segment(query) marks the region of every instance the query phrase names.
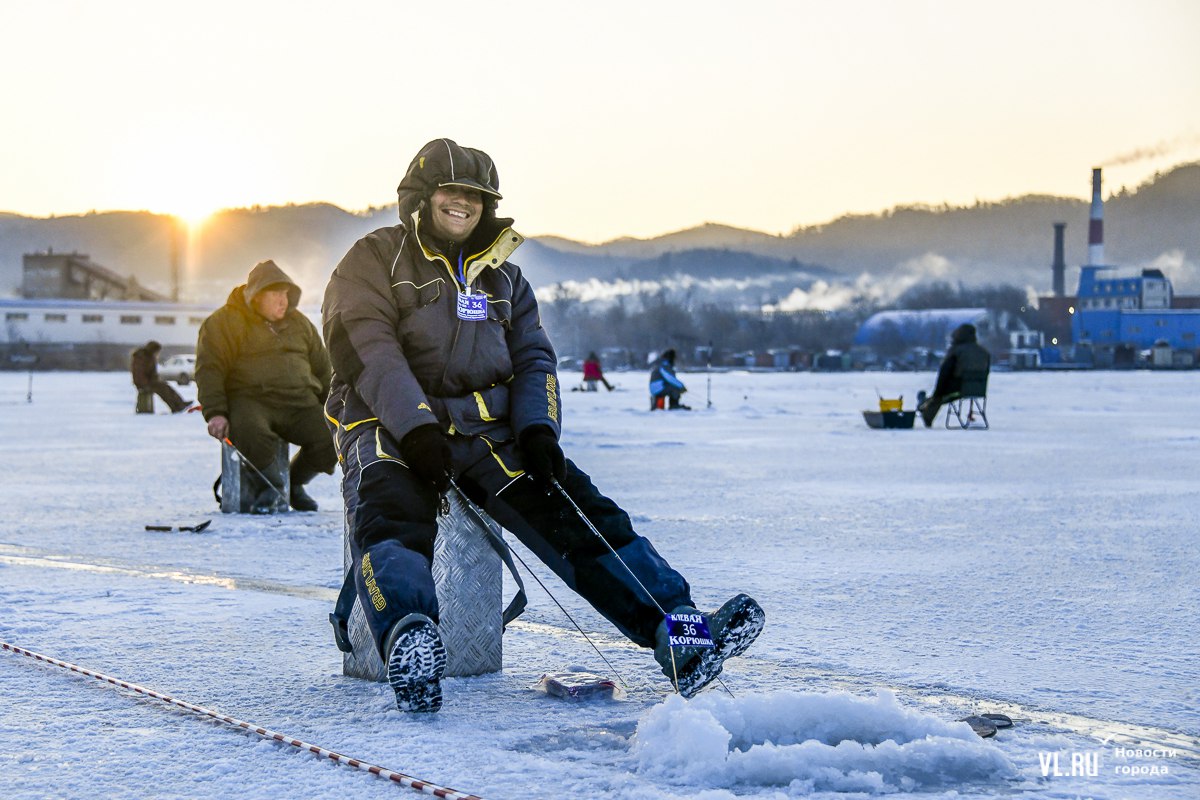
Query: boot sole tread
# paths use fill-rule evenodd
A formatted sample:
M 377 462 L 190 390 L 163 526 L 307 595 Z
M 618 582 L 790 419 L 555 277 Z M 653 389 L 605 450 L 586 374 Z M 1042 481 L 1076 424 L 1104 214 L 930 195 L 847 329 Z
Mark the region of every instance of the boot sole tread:
M 765 614 L 760 606 L 749 597 L 745 597 L 737 607 L 731 610 L 731 615 L 713 648 L 706 648 L 696 660 L 695 666 L 679 677 L 678 690 L 686 699 L 692 697 L 715 679 L 720 674 L 727 659 L 743 654 L 757 638 L 765 625 Z
M 402 631 L 397 637 L 388 659 L 388 680 L 396 695 L 397 709 L 403 712 L 437 712 L 442 704 L 441 680 L 446 668 L 446 654 L 444 646 L 434 626 L 426 621 Z

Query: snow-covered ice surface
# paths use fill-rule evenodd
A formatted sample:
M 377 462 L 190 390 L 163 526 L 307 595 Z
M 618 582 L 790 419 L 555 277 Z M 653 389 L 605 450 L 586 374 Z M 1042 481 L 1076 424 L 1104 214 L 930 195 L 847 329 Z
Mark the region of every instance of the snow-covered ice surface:
M 211 493 L 220 455 L 198 415 L 135 416 L 127 374 L 35 374 L 30 405 L 25 373 L 0 372 L 0 640 L 100 672 L 407 775 L 491 798 L 596 797 L 645 798 L 919 797 L 1192 798 L 1200 796 L 1200 567 L 1196 479 L 1200 438 L 1196 373 L 996 373 L 990 382 L 990 431 L 871 431 L 859 415 L 882 394 L 911 400 L 932 374 L 714 374 L 708 410 L 704 374 L 690 374 L 692 413 L 647 412 L 642 374 L 616 374 L 620 392 L 565 393 L 565 449 L 690 581 L 698 604 L 712 608 L 739 589 L 756 596 L 768 613 L 767 629 L 747 655 L 728 664 L 724 684 L 687 703 L 671 695 L 648 653 L 632 647 L 544 570 L 538 574 L 598 643 L 630 688 L 625 700 L 570 703 L 534 691 L 540 674 L 572 667 L 611 672 L 530 580 L 531 609 L 506 634 L 503 673 L 446 680 L 444 709 L 437 716 L 400 716 L 386 686 L 343 677 L 326 617 L 341 581 L 341 507 L 336 480 L 322 475 L 310 487 L 322 511 L 263 518 L 219 514 Z M 24 656 L 0 651 L 0 780 L 5 798 L 417 796 L 409 789 Z M 1007 712 L 1018 725 L 984 741 L 956 719 L 978 712 Z M 203 534 L 147 532 L 145 524 L 193 524 L 212 518 Z

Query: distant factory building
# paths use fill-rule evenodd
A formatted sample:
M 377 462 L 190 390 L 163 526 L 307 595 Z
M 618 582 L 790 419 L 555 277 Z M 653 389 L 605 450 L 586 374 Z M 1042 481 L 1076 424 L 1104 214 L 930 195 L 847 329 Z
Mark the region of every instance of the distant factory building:
M 150 340 L 162 343 L 164 356 L 194 352 L 200 325 L 216 308 L 211 304 L 183 304 L 166 301 L 83 300 L 50 298 L 42 299 L 0 299 L 0 369 L 24 369 L 34 355 L 39 369 L 109 370 L 127 368 L 130 351 Z M 302 310 L 316 325 L 320 323 L 319 309 Z
M 24 255 L 20 299 L 0 299 L 0 369 L 19 369 L 35 363 L 38 369 L 127 369 L 130 350 L 154 339 L 163 345 L 164 355 L 194 351 L 199 326 L 213 309 L 210 305 L 182 305 L 140 285 L 134 277 L 125 277 L 91 260 L 87 253 L 46 251 Z
M 1077 348 L 1089 348 L 1096 366 L 1129 366 L 1137 362 L 1138 351 L 1153 350 L 1151 365 L 1156 366 L 1194 366 L 1200 322 L 1200 309 L 1176 307 L 1172 283 L 1159 269 L 1144 269 L 1136 274 L 1124 274 L 1115 267 L 1105 264 L 1103 234 L 1103 205 L 1101 199 L 1101 169 L 1093 169 L 1093 192 L 1089 230 L 1088 264 L 1082 267 L 1071 321 L 1072 337 Z
M 1104 347 L 1126 345 L 1142 349 L 1150 348 L 1161 342 L 1175 349 L 1193 350 L 1197 349 L 1197 334 L 1200 330 L 1200 309 L 1172 308 L 1173 293 L 1171 282 L 1157 269 L 1148 269 L 1135 276 L 1099 276 L 1115 268 L 1086 266 L 1081 269 L 1077 305 L 1072 323 L 1072 332 L 1075 342 Z
M 1054 296 L 1039 298 L 1039 326 L 1045 331 L 1049 346 L 1042 352 L 1043 364 L 1070 366 L 1071 362 L 1064 362 L 1064 347 L 1073 343 L 1074 361 L 1105 367 L 1135 366 L 1144 353 L 1150 352 L 1150 366 L 1192 366 L 1195 362 L 1200 321 L 1200 303 L 1196 297 L 1176 297 L 1170 279 L 1159 269 L 1125 270 L 1105 264 L 1101 186 L 1101 169 L 1095 168 L 1093 174 L 1088 239 L 1088 263 L 1081 267 L 1077 294 L 1071 297 L 1063 295 L 1063 223 L 1055 223 L 1054 261 L 1052 267 Z
M 165 355 L 194 351 L 200 323 L 214 310 L 211 305 L 185 305 L 162 302 L 56 299 L 0 299 L 0 369 L 24 368 L 29 356 L 35 356 L 40 369 L 119 369 L 127 367 L 130 350 L 152 339 L 162 343 Z
M 132 276 L 124 277 L 105 267 L 91 261 L 87 253 L 55 253 L 52 249 L 42 253 L 24 254 L 23 259 L 23 271 L 21 296 L 28 299 L 122 300 L 130 301 L 169 302 L 170 298 L 142 287 Z

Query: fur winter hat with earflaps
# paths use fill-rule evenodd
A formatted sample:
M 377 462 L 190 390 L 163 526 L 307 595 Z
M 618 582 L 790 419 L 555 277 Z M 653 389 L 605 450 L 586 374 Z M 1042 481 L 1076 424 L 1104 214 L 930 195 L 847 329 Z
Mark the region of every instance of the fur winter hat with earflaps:
M 480 150 L 462 147 L 452 140 L 444 138 L 431 141 L 424 145 L 412 161 L 397 189 L 400 220 L 407 222 L 423 202 L 428 200 L 437 188 L 448 186 L 461 186 L 479 191 L 484 198 L 485 216 L 494 216 L 497 201 L 503 197 L 498 190 L 499 185 L 497 169 L 490 156 Z

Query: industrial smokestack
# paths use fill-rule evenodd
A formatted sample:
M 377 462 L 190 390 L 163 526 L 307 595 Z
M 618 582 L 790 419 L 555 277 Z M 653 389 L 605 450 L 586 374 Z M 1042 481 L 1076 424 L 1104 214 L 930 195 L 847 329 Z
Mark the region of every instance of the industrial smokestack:
M 1058 297 L 1065 297 L 1065 270 L 1064 247 L 1064 234 L 1066 223 L 1056 221 L 1053 225 L 1054 231 L 1054 258 L 1052 266 L 1053 294 Z
M 1088 249 L 1088 265 L 1095 266 L 1101 266 L 1105 265 L 1103 238 L 1103 205 L 1101 193 L 1101 168 L 1094 168 L 1092 172 L 1092 197 L 1089 222 Z

